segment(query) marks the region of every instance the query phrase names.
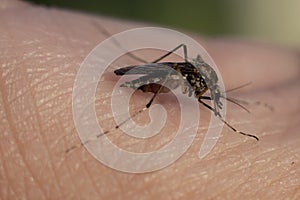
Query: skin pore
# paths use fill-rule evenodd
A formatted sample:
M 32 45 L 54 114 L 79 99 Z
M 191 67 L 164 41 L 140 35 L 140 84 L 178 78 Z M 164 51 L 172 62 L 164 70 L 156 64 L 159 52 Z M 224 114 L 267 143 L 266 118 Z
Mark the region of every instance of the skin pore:
M 17 1 L 0 1 L 0 39 L 0 138 L 0 199 L 7 199 L 174 199 L 273 199 L 300 199 L 300 141 L 298 124 L 300 119 L 300 62 L 299 51 L 291 49 L 234 39 L 209 39 L 196 36 L 195 38 L 204 46 L 216 63 L 222 75 L 226 88 L 230 89 L 251 81 L 252 85 L 230 93 L 230 96 L 245 99 L 250 103 L 246 106 L 252 113 L 246 113 L 238 107 L 229 104 L 226 120 L 239 129 L 254 133 L 260 138 L 259 142 L 237 134 L 224 126 L 221 137 L 211 153 L 202 160 L 196 157 L 206 132 L 211 112 L 199 105 L 201 112 L 201 122 L 195 141 L 185 154 L 173 164 L 159 171 L 141 174 L 123 173 L 110 168 L 98 161 L 82 146 L 69 153 L 65 153 L 66 149 L 80 143 L 72 116 L 72 94 L 75 77 L 81 63 L 91 50 L 107 37 L 91 22 L 95 21 L 112 33 L 117 33 L 135 27 L 142 27 L 146 25 L 50 8 L 40 7 Z M 112 119 L 105 114 L 111 112 L 107 101 L 110 97 L 111 91 L 117 79 L 108 77 L 101 88 L 97 88 L 96 101 L 97 116 L 100 124 L 106 124 L 106 128 L 113 127 Z M 129 150 L 152 150 L 163 145 L 162 139 L 167 140 L 173 135 L 151 138 L 149 142 L 139 145 L 123 136 L 113 137 L 114 141 Z M 165 133 L 173 132 L 180 114 L 178 107 L 170 94 L 163 94 L 154 101 L 166 107 L 169 113 L 169 123 L 164 130 Z M 137 91 L 131 101 L 134 110 L 142 109 L 152 96 Z M 147 121 L 148 113 L 144 111 L 138 119 Z M 112 133 L 121 131 L 112 129 Z

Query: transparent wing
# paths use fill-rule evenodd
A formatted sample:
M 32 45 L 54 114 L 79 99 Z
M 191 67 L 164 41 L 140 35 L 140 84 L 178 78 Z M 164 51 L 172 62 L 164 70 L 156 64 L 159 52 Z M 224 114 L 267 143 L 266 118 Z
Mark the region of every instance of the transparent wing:
M 174 63 L 151 63 L 147 64 L 134 66 L 129 66 L 118 69 L 114 71 L 115 74 L 120 76 L 124 75 L 137 74 L 153 74 L 160 73 L 164 74 L 169 72 L 170 68 L 174 66 Z

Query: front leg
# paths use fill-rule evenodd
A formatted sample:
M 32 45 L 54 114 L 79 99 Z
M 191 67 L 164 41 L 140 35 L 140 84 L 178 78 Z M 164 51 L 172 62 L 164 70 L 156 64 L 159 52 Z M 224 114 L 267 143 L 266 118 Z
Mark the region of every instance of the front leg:
M 215 113 L 215 115 L 221 119 L 222 120 L 223 120 L 221 114 L 214 109 L 214 108 L 202 101 L 202 99 L 207 99 L 211 97 L 204 96 L 200 96 L 198 99 L 199 103 L 200 103 L 210 110 L 214 113 Z
M 199 99 L 208 100 L 214 100 L 209 96 L 200 96 Z M 217 104 L 220 109 L 222 109 L 223 104 L 221 103 L 223 102 L 219 101 L 218 104 Z
M 207 108 L 213 112 L 217 114 L 215 115 L 227 126 L 232 130 L 237 133 L 245 136 L 251 137 L 257 140 L 258 142 L 259 140 L 259 138 L 257 136 L 243 132 L 242 132 L 238 130 L 232 126 L 226 121 L 224 120 L 219 112 L 216 112 L 214 108 L 213 108 L 209 105 L 204 102 L 199 98 L 198 101 Z

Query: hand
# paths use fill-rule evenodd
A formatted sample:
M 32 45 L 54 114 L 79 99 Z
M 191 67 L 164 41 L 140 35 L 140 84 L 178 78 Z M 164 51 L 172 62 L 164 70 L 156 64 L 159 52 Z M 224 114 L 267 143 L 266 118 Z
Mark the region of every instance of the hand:
M 204 45 L 218 66 L 227 89 L 252 81 L 252 85 L 229 94 L 234 97 L 246 99 L 250 102 L 263 102 L 259 105 L 254 103 L 247 106 L 251 111 L 250 115 L 234 105 L 229 105 L 226 120 L 240 130 L 253 132 L 260 138 L 259 142 L 247 137 L 241 136 L 224 126 L 222 136 L 213 150 L 208 156 L 201 160 L 197 156 L 211 113 L 200 105 L 201 111 L 201 122 L 196 140 L 186 154 L 170 166 L 159 171 L 142 174 L 126 174 L 107 167 L 95 159 L 82 147 L 66 153 L 67 149 L 73 145 L 80 144 L 72 117 L 72 89 L 76 74 L 82 61 L 95 46 L 107 37 L 91 22 L 95 21 L 113 33 L 139 26 L 134 23 L 110 19 L 54 9 L 47 9 L 16 1 L 2 3 L 1 15 L 0 88 L 1 143 L 0 159 L 1 189 L 0 195 L 2 199 L 118 199 L 152 199 L 156 198 L 171 199 L 179 198 L 192 199 L 283 199 L 299 197 L 300 174 L 299 161 L 300 141 L 298 124 L 300 117 L 299 69 L 300 63 L 299 54 L 296 50 L 225 38 L 214 39 L 198 38 L 199 42 Z M 163 94 L 155 101 L 170 109 L 169 122 L 161 136 L 149 140 L 146 146 L 150 148 L 160 148 L 164 141 L 170 139 L 179 119 L 175 117 L 180 112 L 170 95 Z M 105 114 L 110 112 L 110 107 L 106 104 L 115 80 L 105 82 L 104 92 L 97 92 L 96 108 L 99 121 L 109 127 L 114 126 L 112 120 Z M 115 142 L 128 149 L 140 150 L 133 140 L 125 140 L 123 136 L 113 136 L 120 130 L 112 130 L 112 137 Z M 137 92 L 133 98 L 132 103 L 135 109 L 143 108 L 151 95 Z M 146 111 L 136 120 L 148 120 Z M 272 106 L 274 110 L 270 110 L 264 103 Z

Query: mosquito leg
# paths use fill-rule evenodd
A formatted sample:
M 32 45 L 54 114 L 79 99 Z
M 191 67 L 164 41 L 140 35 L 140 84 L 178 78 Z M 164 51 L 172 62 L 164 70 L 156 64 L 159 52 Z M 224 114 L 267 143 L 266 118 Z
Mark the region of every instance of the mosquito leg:
M 213 99 L 209 96 L 201 96 L 198 98 L 205 100 L 211 100 Z
M 219 112 L 217 116 L 224 124 L 225 124 L 231 129 L 235 132 L 239 134 L 254 138 L 255 139 L 258 141 L 259 141 L 259 138 L 257 136 L 250 134 L 245 133 L 240 131 L 236 129 L 227 122 L 224 120 L 222 118 Z M 215 112 L 215 110 L 209 105 L 204 102 L 199 98 L 198 101 L 207 108 L 212 111 Z
M 112 40 L 115 44 L 117 46 L 125 52 L 126 52 L 128 56 L 136 60 L 144 63 L 148 63 L 147 61 L 135 55 L 123 48 L 121 44 L 113 37 L 112 36 L 107 29 L 106 29 L 98 23 L 94 21 L 91 22 L 97 27 L 97 28 L 101 33 L 108 37 L 111 37 Z M 152 63 L 156 63 L 173 53 L 177 50 L 182 47 L 184 52 L 184 58 L 185 62 L 188 62 L 187 51 L 187 46 L 185 44 L 181 44 L 166 54 L 159 58 L 153 61 Z
M 153 61 L 152 63 L 156 63 L 160 61 L 173 53 L 180 48 L 183 48 L 184 54 L 184 58 L 185 62 L 188 62 L 187 51 L 187 46 L 185 44 L 181 44 L 175 48 L 159 58 Z
M 66 150 L 65 149 L 65 153 L 68 153 L 89 143 L 89 142 L 94 141 L 94 140 L 103 136 L 109 133 L 113 130 L 117 130 L 118 129 L 123 125 L 126 123 L 132 118 L 133 118 L 147 109 L 148 109 L 148 107 L 144 107 L 144 108 L 134 113 L 131 117 L 131 118 L 128 118 L 123 121 L 119 124 L 115 126 L 115 127 L 108 131 L 105 131 L 102 133 L 97 134 L 94 139 L 89 139 L 84 142 L 80 143 L 81 144 L 71 146 L 71 147 Z
M 101 33 L 109 38 L 110 37 L 114 44 L 119 47 L 119 48 L 125 52 L 126 52 L 127 55 L 133 59 L 138 61 L 140 62 L 147 63 L 149 62 L 135 55 L 127 50 L 123 47 L 122 46 L 117 40 L 118 39 L 115 39 L 112 35 L 112 34 L 108 33 L 110 32 L 98 23 L 94 21 L 91 22 L 97 27 L 97 28 Z

